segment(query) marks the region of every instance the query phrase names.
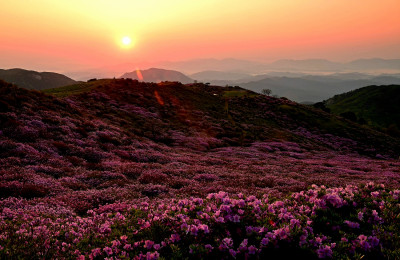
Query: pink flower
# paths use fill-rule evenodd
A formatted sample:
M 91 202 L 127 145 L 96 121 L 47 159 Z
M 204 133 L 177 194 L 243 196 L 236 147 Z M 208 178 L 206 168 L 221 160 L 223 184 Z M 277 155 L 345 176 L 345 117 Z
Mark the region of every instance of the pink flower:
M 123 248 L 128 251 L 133 249 L 131 245 L 132 244 L 126 244 L 126 246 L 125 244 Z
M 152 247 L 156 250 L 159 250 L 161 248 L 160 244 L 156 244 Z
M 173 243 L 180 241 L 180 236 L 177 234 L 171 234 L 170 241 Z
M 127 242 L 127 238 L 129 238 L 125 235 L 124 235 L 120 237 L 121 242 L 126 243 Z
M 97 249 L 93 249 L 91 252 L 91 254 L 95 259 L 96 257 L 101 255 L 101 249 L 99 248 L 95 248 Z
M 113 254 L 112 248 L 108 247 L 106 247 L 102 250 L 109 256 Z
M 232 239 L 227 237 L 228 238 L 224 238 L 222 242 L 224 242 L 222 243 L 228 247 L 232 247 L 233 243 L 233 240 Z
M 372 246 L 368 243 L 367 238 L 368 240 L 367 236 L 363 235 L 359 235 L 358 239 L 359 241 L 359 245 L 366 251 L 368 251 L 371 247 Z
M 378 198 L 379 196 L 379 191 L 374 191 L 376 192 L 371 192 L 371 196 L 375 198 Z
M 146 258 L 148 260 L 155 260 L 159 258 L 159 253 L 157 252 L 152 252 L 154 253 L 148 252 L 147 251 Z

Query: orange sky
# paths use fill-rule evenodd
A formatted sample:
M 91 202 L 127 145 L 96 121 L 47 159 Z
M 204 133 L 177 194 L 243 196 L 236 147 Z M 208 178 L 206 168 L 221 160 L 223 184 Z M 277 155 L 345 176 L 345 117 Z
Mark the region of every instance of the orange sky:
M 55 71 L 69 71 L 82 68 L 97 67 L 126 63 L 143 64 L 169 60 L 174 61 L 201 58 L 233 58 L 271 61 L 282 58 L 300 59 L 311 58 L 324 58 L 336 61 L 348 61 L 353 59 L 377 57 L 386 58 L 400 58 L 400 0 L 241 0 L 203 0 L 199 1 L 175 0 L 16 0 L 9 1 L 0 0 L 0 68 L 22 67 L 31 69 Z M 122 48 L 120 41 L 123 36 L 132 37 L 133 45 L 129 48 Z

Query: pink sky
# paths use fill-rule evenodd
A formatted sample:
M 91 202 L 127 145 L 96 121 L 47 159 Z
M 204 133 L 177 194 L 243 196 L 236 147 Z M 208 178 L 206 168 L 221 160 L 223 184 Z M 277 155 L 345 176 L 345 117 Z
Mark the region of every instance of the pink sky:
M 18 1 L 0 1 L 0 68 L 22 67 L 22 68 L 63 72 L 85 68 L 110 66 L 123 63 L 134 63 L 139 67 L 149 63 L 155 64 L 159 61 L 175 61 L 200 58 L 233 58 L 263 61 L 271 61 L 283 58 L 288 59 L 324 58 L 336 61 L 347 61 L 359 58 L 400 58 L 400 0 L 333 0 L 309 0 L 305 1 L 293 0 L 250 0 L 246 1 L 228 0 L 211 1 L 155 0 L 142 1 L 122 0 L 18 0 Z M 133 44 L 127 47 L 121 46 L 121 39 L 125 36 L 131 37 Z

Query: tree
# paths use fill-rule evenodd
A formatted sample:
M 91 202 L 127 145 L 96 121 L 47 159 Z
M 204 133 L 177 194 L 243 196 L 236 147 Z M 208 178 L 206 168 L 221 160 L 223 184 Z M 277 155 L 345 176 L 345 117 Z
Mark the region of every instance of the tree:
M 264 89 L 260 92 L 262 92 L 262 94 L 269 96 L 272 92 L 270 89 Z

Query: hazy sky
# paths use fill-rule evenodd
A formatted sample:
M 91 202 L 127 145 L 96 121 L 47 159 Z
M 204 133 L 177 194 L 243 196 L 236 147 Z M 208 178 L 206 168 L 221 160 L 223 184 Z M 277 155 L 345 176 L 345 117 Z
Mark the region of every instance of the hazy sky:
M 377 57 L 386 58 L 400 58 L 400 0 L 214 0 L 24 0 L 0 0 L 0 68 L 19 67 L 42 70 L 65 71 L 89 67 L 99 67 L 130 62 L 138 65 L 167 60 L 175 61 L 199 58 L 233 58 L 271 61 L 282 58 L 302 59 L 309 58 L 324 58 L 336 61 L 347 61 L 352 59 Z M 132 43 L 128 46 L 122 46 L 121 39 L 125 36 L 131 37 Z

